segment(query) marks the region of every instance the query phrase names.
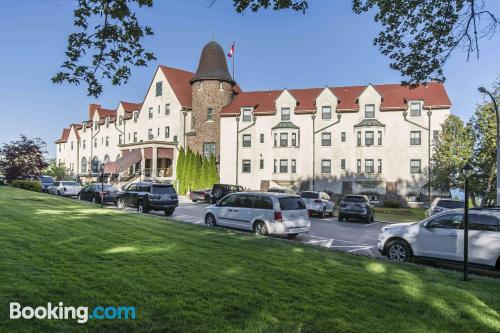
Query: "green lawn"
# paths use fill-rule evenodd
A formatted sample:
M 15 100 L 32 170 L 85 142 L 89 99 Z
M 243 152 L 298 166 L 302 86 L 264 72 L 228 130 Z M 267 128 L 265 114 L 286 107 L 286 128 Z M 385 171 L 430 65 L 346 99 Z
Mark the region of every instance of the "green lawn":
M 237 331 L 262 332 L 498 332 L 500 328 L 500 280 L 474 276 L 472 282 L 461 282 L 459 273 L 411 265 L 395 264 L 269 238 L 258 238 L 251 235 L 178 223 L 162 218 L 125 213 L 76 201 L 0 186 L 0 332 L 50 332 L 96 331 L 232 332 Z M 86 325 L 67 320 L 8 320 L 8 304 L 13 301 L 32 306 L 62 301 L 66 305 L 135 305 L 139 310 L 138 319 L 129 321 L 91 320 Z
M 394 223 L 405 222 L 409 222 L 420 221 L 426 218 L 425 215 L 425 209 L 421 208 L 395 208 L 375 207 L 375 219 L 381 221 Z

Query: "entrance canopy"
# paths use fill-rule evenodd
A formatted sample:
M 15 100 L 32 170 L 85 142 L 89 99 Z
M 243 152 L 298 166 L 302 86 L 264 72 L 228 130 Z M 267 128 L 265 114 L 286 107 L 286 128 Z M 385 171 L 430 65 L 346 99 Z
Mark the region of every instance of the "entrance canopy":
M 120 173 L 126 170 L 138 162 L 142 161 L 142 155 L 140 149 L 135 149 L 123 152 L 123 156 L 115 162 L 110 162 L 106 164 L 104 169 L 106 173 Z

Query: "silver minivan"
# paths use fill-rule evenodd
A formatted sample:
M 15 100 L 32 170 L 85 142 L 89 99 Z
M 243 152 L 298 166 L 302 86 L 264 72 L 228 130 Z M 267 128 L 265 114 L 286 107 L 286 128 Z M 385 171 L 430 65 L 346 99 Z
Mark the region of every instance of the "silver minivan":
M 259 192 L 240 192 L 227 195 L 215 204 L 205 208 L 205 223 L 208 227 L 217 225 L 252 231 L 256 234 L 261 235 L 284 235 L 291 239 L 301 233 L 308 233 L 310 229 L 310 222 L 309 213 L 304 202 L 299 196 L 281 193 Z

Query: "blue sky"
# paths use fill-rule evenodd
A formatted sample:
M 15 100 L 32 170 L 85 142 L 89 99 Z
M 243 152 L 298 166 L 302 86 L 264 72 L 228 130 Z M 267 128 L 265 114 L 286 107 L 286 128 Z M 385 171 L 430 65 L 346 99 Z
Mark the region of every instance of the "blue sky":
M 127 85 L 119 86 L 105 85 L 104 92 L 98 101 L 104 107 L 115 108 L 120 100 L 141 102 L 157 63 L 195 72 L 201 49 L 213 36 L 226 50 L 236 40 L 236 79 L 244 90 L 319 87 L 327 85 L 355 85 L 373 83 L 392 83 L 401 81 L 399 73 L 390 69 L 388 59 L 371 43 L 381 27 L 373 21 L 373 13 L 358 15 L 352 13 L 349 1 L 310 1 L 310 8 L 305 15 L 290 11 L 237 14 L 229 0 L 219 0 L 209 9 L 210 0 L 186 1 L 155 1 L 155 7 L 138 11 L 139 19 L 153 28 L 155 35 L 146 39 L 145 46 L 155 53 L 158 60 L 146 68 L 134 69 L 132 78 Z M 4 2 L 0 14 L 0 98 L 2 102 L 0 129 L 0 144 L 16 139 L 22 133 L 32 137 L 37 136 L 45 140 L 51 155 L 56 153 L 52 142 L 58 138 L 63 127 L 85 119 L 89 103 L 96 100 L 86 96 L 86 86 L 54 85 L 50 80 L 63 61 L 67 35 L 73 31 L 72 10 L 76 1 L 64 0 L 28 0 Z M 497 34 L 495 40 L 482 40 L 480 60 L 473 57 L 466 63 L 466 53 L 456 52 L 445 67 L 447 91 L 454 105 L 452 112 L 466 120 L 482 98 L 476 91 L 479 85 L 491 86 L 500 73 L 500 39 Z M 486 5 L 495 13 L 500 13 L 500 1 L 487 0 Z

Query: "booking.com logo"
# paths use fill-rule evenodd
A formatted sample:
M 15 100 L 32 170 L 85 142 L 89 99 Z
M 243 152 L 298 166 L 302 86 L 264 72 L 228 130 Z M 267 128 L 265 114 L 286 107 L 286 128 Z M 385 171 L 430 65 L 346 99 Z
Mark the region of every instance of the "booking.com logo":
M 123 320 L 136 319 L 136 310 L 134 306 L 96 306 L 89 312 L 89 307 L 83 306 L 76 307 L 72 306 L 64 306 L 63 302 L 59 302 L 57 306 L 49 302 L 46 306 L 39 306 L 35 308 L 28 306 L 21 306 L 21 304 L 16 302 L 10 302 L 10 319 L 33 319 L 33 318 L 41 320 L 45 319 L 50 320 L 67 320 L 71 319 L 75 320 L 79 323 L 85 323 L 89 320 Z

